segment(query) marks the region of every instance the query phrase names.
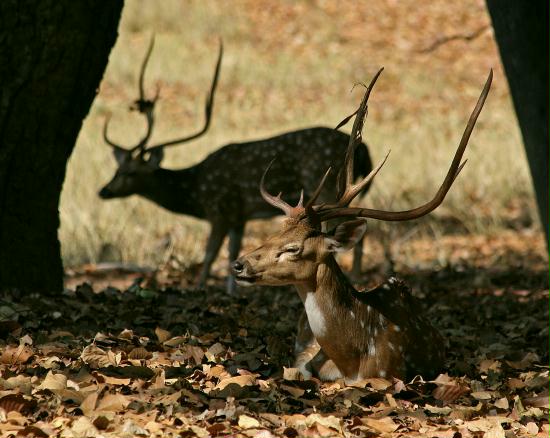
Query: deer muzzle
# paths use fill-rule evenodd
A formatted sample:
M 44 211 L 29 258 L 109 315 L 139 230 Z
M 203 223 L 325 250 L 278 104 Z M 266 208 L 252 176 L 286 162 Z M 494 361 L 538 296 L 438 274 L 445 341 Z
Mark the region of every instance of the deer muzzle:
M 108 185 L 104 187 L 98 192 L 98 196 L 103 199 L 108 199 L 115 198 L 116 196 L 116 194 L 110 189 Z
M 231 267 L 232 272 L 235 277 L 237 284 L 244 286 L 251 286 L 259 279 L 259 275 L 255 273 L 249 262 L 246 259 L 240 258 L 232 262 Z

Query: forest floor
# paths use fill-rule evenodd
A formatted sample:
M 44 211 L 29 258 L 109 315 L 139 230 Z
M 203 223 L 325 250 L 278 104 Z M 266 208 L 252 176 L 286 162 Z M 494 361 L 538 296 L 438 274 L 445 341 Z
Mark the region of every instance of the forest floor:
M 67 289 L 58 296 L 21 296 L 15 292 L 0 296 L 0 329 L 2 342 L 0 392 L 0 436 L 72 437 L 197 436 L 289 437 L 306 436 L 361 436 L 492 437 L 548 436 L 548 263 L 542 236 L 529 230 L 522 232 L 503 232 L 497 239 L 485 236 L 447 236 L 437 241 L 419 238 L 408 245 L 418 263 L 411 268 L 396 262 L 397 273 L 411 285 L 433 323 L 448 341 L 447 362 L 434 381 L 372 378 L 348 387 L 341 381 L 325 384 L 316 380 L 302 381 L 291 367 L 296 323 L 301 304 L 291 288 L 245 288 L 235 298 L 225 294 L 221 278 L 202 292 L 184 286 L 192 274 L 165 267 L 156 271 L 130 270 L 121 266 L 88 266 L 68 272 Z M 362 286 L 371 286 L 384 279 L 383 264 L 368 262 Z M 448 255 L 447 265 L 434 268 L 437 247 Z

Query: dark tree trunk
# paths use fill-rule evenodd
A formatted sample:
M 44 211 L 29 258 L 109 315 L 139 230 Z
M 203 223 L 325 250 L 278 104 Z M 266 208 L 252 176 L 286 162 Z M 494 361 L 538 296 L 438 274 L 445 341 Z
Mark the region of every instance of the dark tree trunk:
M 549 73 L 549 40 L 548 29 L 549 7 L 548 0 L 487 0 L 487 2 L 502 60 L 506 73 L 522 135 L 536 193 L 540 217 L 548 242 L 548 200 L 549 132 L 548 128 L 549 118 L 549 91 L 548 87 Z
M 88 112 L 105 69 L 110 51 L 116 40 L 118 24 L 123 4 L 122 0 L 1 0 L 0 5 L 0 289 L 15 288 L 26 291 L 61 291 L 63 286 L 63 271 L 57 232 L 59 224 L 58 205 L 67 163 L 83 121 Z

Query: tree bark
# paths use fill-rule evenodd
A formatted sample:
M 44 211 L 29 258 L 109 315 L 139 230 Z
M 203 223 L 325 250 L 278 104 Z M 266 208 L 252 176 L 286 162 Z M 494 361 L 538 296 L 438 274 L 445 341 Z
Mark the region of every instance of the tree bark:
M 522 135 L 536 194 L 540 218 L 548 241 L 548 200 L 549 132 L 548 128 L 549 118 L 549 91 L 548 87 L 549 71 L 549 40 L 548 29 L 549 5 L 547 0 L 524 1 L 520 0 L 486 0 L 491 17 L 504 68 L 506 73 Z
M 0 289 L 15 288 L 25 291 L 55 292 L 63 289 L 63 270 L 57 233 L 59 224 L 58 206 L 67 163 L 83 121 L 89 110 L 104 72 L 110 51 L 116 40 L 118 24 L 123 4 L 123 0 L 1 0 L 0 5 Z

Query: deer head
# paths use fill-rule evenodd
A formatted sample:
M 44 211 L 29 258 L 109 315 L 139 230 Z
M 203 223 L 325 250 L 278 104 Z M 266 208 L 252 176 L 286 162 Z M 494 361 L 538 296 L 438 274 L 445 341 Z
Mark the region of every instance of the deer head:
M 223 53 L 223 45 L 220 40 L 219 53 L 211 86 L 205 102 L 205 122 L 202 128 L 196 133 L 180 138 L 152 145 L 148 145 L 154 126 L 155 118 L 154 113 L 155 105 L 159 96 L 159 88 L 157 88 L 155 96 L 151 99 L 145 98 L 144 85 L 144 78 L 146 69 L 154 44 L 154 35 L 150 43 L 140 69 L 139 86 L 139 97 L 129 109 L 136 110 L 145 116 L 147 124 L 146 133 L 136 145 L 130 148 L 126 148 L 112 141 L 108 135 L 108 128 L 110 117 L 106 118 L 103 130 L 104 141 L 113 149 L 113 153 L 118 166 L 117 170 L 111 181 L 100 190 L 99 196 L 104 199 L 128 196 L 141 191 L 146 183 L 146 177 L 159 168 L 164 156 L 164 148 L 188 142 L 197 138 L 206 133 L 210 125 L 213 107 L 214 97 L 219 75 Z
M 380 69 L 367 88 L 359 108 L 352 116 L 356 114 L 343 168 L 339 176 L 339 199 L 333 204 L 314 205 L 330 169 L 328 170 L 311 199 L 304 205 L 302 198 L 294 208 L 281 199 L 281 194 L 274 196 L 265 191 L 264 183 L 269 167 L 265 171 L 260 184 L 260 191 L 266 202 L 282 210 L 287 217 L 280 232 L 271 237 L 260 247 L 235 261 L 232 267 L 237 280 L 241 285 L 262 284 L 269 285 L 298 284 L 314 280 L 319 266 L 333 257 L 333 253 L 351 248 L 356 241 L 366 232 L 366 218 L 388 221 L 406 221 L 416 219 L 428 214 L 440 205 L 466 162 L 461 163 L 466 146 L 489 91 L 492 78 L 492 70 L 467 124 L 446 176 L 443 182 L 433 198 L 428 202 L 411 210 L 401 211 L 390 211 L 348 206 L 351 202 L 374 178 L 386 161 L 388 156 L 362 180 L 353 184 L 353 164 L 355 147 L 362 141 L 362 129 L 368 109 L 368 100 L 373 87 L 383 69 Z M 340 224 L 333 230 L 327 233 L 321 231 L 321 223 L 336 218 L 348 218 L 352 220 Z M 351 116 L 345 119 L 344 123 L 349 120 Z

